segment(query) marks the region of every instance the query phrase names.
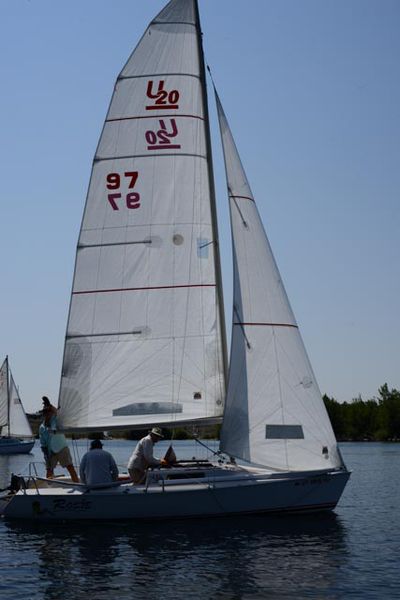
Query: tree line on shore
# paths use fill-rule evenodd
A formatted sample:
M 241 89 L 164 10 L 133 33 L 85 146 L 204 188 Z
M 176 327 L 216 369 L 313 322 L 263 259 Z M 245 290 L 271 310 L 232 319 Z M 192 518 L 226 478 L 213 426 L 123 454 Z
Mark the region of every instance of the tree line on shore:
M 364 401 L 360 397 L 349 402 L 340 403 L 336 400 L 325 395 L 323 397 L 336 437 L 340 441 L 400 441 L 400 390 L 390 389 L 386 383 L 379 388 L 377 397 Z

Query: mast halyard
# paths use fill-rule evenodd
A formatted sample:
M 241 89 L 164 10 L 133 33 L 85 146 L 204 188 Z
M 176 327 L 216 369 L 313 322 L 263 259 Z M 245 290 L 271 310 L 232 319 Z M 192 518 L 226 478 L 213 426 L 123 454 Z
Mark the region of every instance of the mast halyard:
M 219 304 L 218 308 L 221 327 L 221 340 L 223 361 L 224 383 L 224 391 L 226 396 L 228 377 L 228 363 L 227 342 L 225 318 L 222 281 L 221 264 L 219 245 L 216 200 L 213 165 L 209 115 L 206 82 L 206 76 L 202 36 L 198 3 L 198 0 L 194 0 L 196 16 L 196 25 L 198 32 L 198 40 L 200 67 L 200 74 L 202 86 L 202 91 L 205 121 L 205 133 L 207 152 L 207 159 L 209 174 L 210 199 L 212 220 L 212 227 L 214 242 L 214 253 L 216 280 Z

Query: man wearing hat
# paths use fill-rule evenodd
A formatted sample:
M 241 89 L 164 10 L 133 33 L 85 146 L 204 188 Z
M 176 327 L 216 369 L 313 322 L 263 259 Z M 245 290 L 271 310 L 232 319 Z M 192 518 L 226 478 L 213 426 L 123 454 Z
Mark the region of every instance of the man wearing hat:
M 162 430 L 155 426 L 147 435 L 139 441 L 135 449 L 128 462 L 128 472 L 134 484 L 138 484 L 143 483 L 145 477 L 145 473 L 148 468 L 167 464 L 165 460 L 155 458 L 153 455 L 153 448 L 154 444 L 163 439 Z
M 94 439 L 90 445 L 90 449 L 82 458 L 80 465 L 80 476 L 81 482 L 89 486 L 94 485 L 107 484 L 117 480 L 119 473 L 118 468 L 112 455 L 103 449 L 102 442 L 98 439 Z

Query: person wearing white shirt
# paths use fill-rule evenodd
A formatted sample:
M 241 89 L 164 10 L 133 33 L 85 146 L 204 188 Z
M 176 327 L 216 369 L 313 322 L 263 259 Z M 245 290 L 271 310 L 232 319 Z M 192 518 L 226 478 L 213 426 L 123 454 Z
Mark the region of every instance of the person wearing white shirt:
M 163 436 L 160 428 L 154 427 L 149 433 L 137 443 L 136 447 L 129 460 L 127 468 L 130 476 L 134 485 L 142 483 L 144 481 L 146 470 L 150 467 L 165 465 L 167 463 L 163 459 L 159 459 L 153 456 L 153 446 L 164 437 Z

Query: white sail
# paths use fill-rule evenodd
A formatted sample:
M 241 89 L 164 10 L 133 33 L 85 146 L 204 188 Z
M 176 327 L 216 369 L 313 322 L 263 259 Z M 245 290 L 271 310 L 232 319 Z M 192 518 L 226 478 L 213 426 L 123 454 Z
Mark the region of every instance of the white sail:
M 286 470 L 308 470 L 341 466 L 334 434 L 277 267 L 221 104 L 217 96 L 218 112 L 226 167 L 232 231 L 234 267 L 234 301 L 231 354 L 227 397 L 221 439 L 221 450 L 235 457 L 253 463 Z
M 151 23 L 118 78 L 95 156 L 78 246 L 65 346 L 59 403 L 59 424 L 65 429 L 105 429 L 198 421 L 213 422 L 221 419 L 225 389 L 219 294 L 216 267 L 216 232 L 212 217 L 212 193 L 207 136 L 207 113 L 204 100 L 203 71 L 197 11 L 194 0 L 172 0 Z
M 9 400 L 8 391 L 8 361 L 6 357 L 0 369 L 0 421 L 1 435 L 5 435 L 8 434 L 8 427 L 6 427 L 8 424 L 8 398 Z
M 32 431 L 21 401 L 18 390 L 10 371 L 10 398 L 9 421 L 9 427 L 10 435 L 20 437 L 32 437 Z
M 21 401 L 18 390 L 16 386 L 6 358 L 0 370 L 0 418 L 1 436 L 32 437 L 32 431 Z

